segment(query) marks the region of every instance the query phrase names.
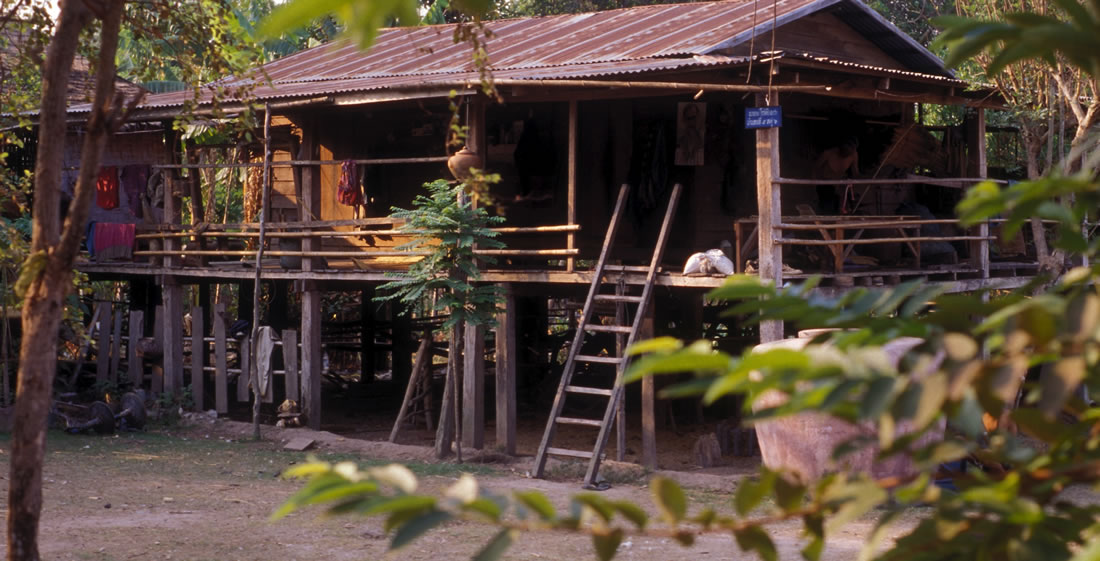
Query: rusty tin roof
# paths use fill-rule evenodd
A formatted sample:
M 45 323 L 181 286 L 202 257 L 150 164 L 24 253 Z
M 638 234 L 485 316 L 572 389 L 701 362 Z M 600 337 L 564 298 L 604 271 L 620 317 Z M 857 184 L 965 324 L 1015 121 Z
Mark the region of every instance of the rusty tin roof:
M 485 24 L 492 36 L 485 41 L 495 77 L 513 79 L 595 78 L 733 65 L 745 62 L 748 58 L 725 56 L 729 50 L 788 22 L 826 9 L 835 13 L 915 75 L 955 82 L 940 60 L 859 0 L 725 0 L 710 2 L 642 6 L 601 12 L 490 21 Z M 395 90 L 478 80 L 467 43 L 453 43 L 454 24 L 382 29 L 374 46 L 365 53 L 348 41 L 338 41 L 303 51 L 266 64 L 263 68 L 271 82 L 256 86 L 253 95 L 257 100 L 280 100 L 389 89 Z M 194 92 L 175 92 L 149 96 L 142 107 L 146 109 L 180 106 Z M 243 81 L 229 77 L 215 84 L 232 88 Z M 893 72 L 900 70 L 860 66 L 865 69 Z M 853 61 L 827 61 L 840 64 Z

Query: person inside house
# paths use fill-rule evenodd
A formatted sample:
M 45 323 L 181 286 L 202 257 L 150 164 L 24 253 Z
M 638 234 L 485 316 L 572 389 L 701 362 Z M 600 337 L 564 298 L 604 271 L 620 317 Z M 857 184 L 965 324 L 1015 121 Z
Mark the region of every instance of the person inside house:
M 839 145 L 827 149 L 822 152 L 813 165 L 813 179 L 833 180 L 859 177 L 858 149 L 859 145 L 858 137 L 850 136 Z M 844 196 L 837 191 L 846 195 L 850 188 L 841 188 L 836 185 L 818 185 L 817 190 L 819 207 L 818 212 L 824 215 L 836 215 L 846 211 L 850 212 L 855 209 L 846 209 L 844 203 Z

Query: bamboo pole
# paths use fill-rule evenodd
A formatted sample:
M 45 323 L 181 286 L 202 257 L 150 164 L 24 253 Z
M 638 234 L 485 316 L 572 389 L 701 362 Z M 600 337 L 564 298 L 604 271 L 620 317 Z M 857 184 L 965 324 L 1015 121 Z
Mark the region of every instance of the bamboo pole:
M 924 184 L 954 186 L 958 184 L 975 184 L 987 181 L 1006 185 L 1008 181 L 983 178 L 938 178 L 926 177 L 885 179 L 840 179 L 836 180 L 826 179 L 809 179 L 776 177 L 771 181 L 776 184 L 787 185 L 852 185 L 856 186 L 871 185 Z
M 341 165 L 345 160 L 286 160 L 277 162 L 271 162 L 267 164 L 254 162 L 231 163 L 195 164 L 167 164 L 150 166 L 153 170 L 176 169 L 220 169 L 258 167 L 286 167 L 324 165 Z M 355 159 L 350 160 L 359 165 L 391 165 L 446 162 L 450 156 L 429 156 L 427 157 L 390 158 Z
M 262 393 L 260 386 L 259 374 L 260 368 L 257 353 L 260 346 L 257 341 L 258 337 L 260 317 L 260 305 L 262 266 L 262 259 L 264 252 L 266 214 L 268 210 L 268 198 L 271 163 L 270 133 L 271 119 L 270 105 L 265 105 L 264 120 L 264 148 L 261 193 L 261 202 L 259 216 L 259 233 L 257 245 L 253 297 L 253 311 L 251 335 L 252 344 L 250 350 L 253 355 L 250 364 L 249 376 L 252 384 L 253 401 L 252 414 L 253 436 L 254 440 L 260 440 L 261 436 L 259 421 Z
M 986 241 L 996 239 L 991 236 L 959 236 L 929 237 L 907 237 L 889 238 L 825 240 L 778 238 L 773 241 L 777 244 L 788 245 L 829 246 L 862 245 L 882 243 L 901 243 L 935 241 Z
M 372 251 L 321 251 L 317 252 L 270 250 L 262 253 L 271 257 L 291 256 L 296 257 L 367 258 L 378 257 L 423 257 L 430 253 L 423 251 L 400 251 L 394 250 Z M 227 250 L 223 251 L 205 250 L 148 250 L 132 252 L 136 256 L 228 256 L 249 257 L 259 252 L 250 250 Z M 541 249 L 537 250 L 515 249 L 502 249 L 498 250 L 474 250 L 475 255 L 500 256 L 548 257 L 578 255 L 579 249 Z
M 406 230 L 388 229 L 381 230 L 324 231 L 320 232 L 303 231 L 295 232 L 268 232 L 267 236 L 272 238 L 319 237 L 391 236 L 409 236 L 420 235 L 427 232 L 415 230 Z M 221 231 L 197 233 L 192 231 L 167 232 L 136 234 L 135 239 L 150 239 L 181 238 L 194 236 L 231 238 L 236 237 L 253 238 L 259 236 L 258 232 L 245 231 L 237 232 Z M 522 234 L 576 232 L 581 230 L 580 224 L 527 227 L 513 227 L 491 228 L 490 231 L 500 234 Z M 283 223 L 268 224 L 272 228 L 283 228 Z

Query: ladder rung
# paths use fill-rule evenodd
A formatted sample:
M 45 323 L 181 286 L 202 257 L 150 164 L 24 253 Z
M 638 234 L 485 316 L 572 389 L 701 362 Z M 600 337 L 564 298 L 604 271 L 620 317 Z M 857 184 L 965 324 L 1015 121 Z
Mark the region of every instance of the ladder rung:
M 621 363 L 623 359 L 620 357 L 603 356 L 589 355 L 581 355 L 579 354 L 575 356 L 575 360 L 583 362 L 613 364 L 617 364 Z
M 623 333 L 629 334 L 633 331 L 633 327 L 628 326 L 608 325 L 596 324 L 587 324 L 583 329 L 587 331 L 598 332 Z
M 602 426 L 602 420 L 567 417 L 559 417 L 556 419 L 557 423 L 598 427 Z
M 627 272 L 648 272 L 650 267 L 646 266 L 640 266 L 618 265 L 608 264 L 604 266 L 604 271 Z
M 600 301 L 631 303 L 640 303 L 642 300 L 641 296 L 618 295 L 602 294 L 595 295 L 595 300 Z
M 589 451 L 583 451 L 551 447 L 546 447 L 546 453 L 553 455 L 566 456 L 589 459 L 594 455 Z
M 567 385 L 565 389 L 567 392 L 576 393 L 605 396 L 610 397 L 612 394 L 612 389 L 596 388 L 583 386 Z

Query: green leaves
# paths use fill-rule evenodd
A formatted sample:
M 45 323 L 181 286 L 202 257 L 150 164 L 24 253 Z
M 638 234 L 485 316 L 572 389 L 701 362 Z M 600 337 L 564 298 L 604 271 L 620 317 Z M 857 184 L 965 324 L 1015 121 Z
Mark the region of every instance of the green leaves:
M 276 9 L 260 27 L 260 34 L 267 38 L 273 38 L 295 30 L 327 15 L 333 15 L 344 24 L 347 32 L 358 44 L 360 48 L 365 50 L 372 46 L 379 29 L 386 26 L 388 22 L 395 21 L 401 25 L 416 25 L 419 21 L 418 10 L 419 6 L 415 0 L 292 0 Z
M 676 526 L 686 515 L 686 498 L 680 486 L 674 481 L 665 477 L 657 476 L 650 481 L 650 489 L 654 501 L 666 522 L 672 526 Z

